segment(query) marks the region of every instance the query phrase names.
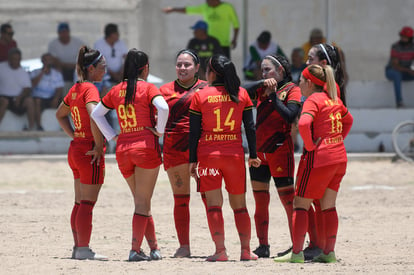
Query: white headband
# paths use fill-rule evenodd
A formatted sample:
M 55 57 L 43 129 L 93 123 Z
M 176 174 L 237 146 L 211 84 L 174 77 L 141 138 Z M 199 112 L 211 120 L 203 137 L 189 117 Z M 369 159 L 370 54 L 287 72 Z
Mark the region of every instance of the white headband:
M 329 63 L 328 65 L 332 65 L 332 63 L 328 54 L 323 44 L 319 44 L 323 51 L 325 55 L 326 56 Z
M 274 57 L 270 55 L 268 55 L 264 57 L 270 59 L 274 61 L 280 66 L 282 66 L 280 62 Z

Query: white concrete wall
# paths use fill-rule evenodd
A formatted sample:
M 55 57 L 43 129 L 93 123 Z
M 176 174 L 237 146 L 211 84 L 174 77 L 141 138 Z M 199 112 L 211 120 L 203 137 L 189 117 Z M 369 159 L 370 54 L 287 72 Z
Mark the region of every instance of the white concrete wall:
M 243 42 L 251 43 L 263 29 L 270 30 L 287 54 L 295 47 L 303 44 L 308 38 L 310 30 L 315 27 L 322 28 L 326 34 L 326 2 L 329 1 L 331 23 L 330 27 L 331 39 L 337 42 L 344 50 L 346 54 L 349 73 L 351 80 L 384 80 L 384 66 L 388 60 L 390 45 L 398 39 L 398 32 L 404 24 L 414 26 L 414 1 L 410 0 L 284 0 L 227 0 L 235 6 L 241 22 L 243 22 L 243 1 L 248 3 L 247 15 L 248 25 L 242 27 L 239 45 L 233 53 L 233 59 L 240 71 L 243 61 Z M 59 21 L 67 21 L 71 24 L 72 34 L 81 38 L 90 45 L 103 35 L 104 24 L 111 22 L 119 24 L 121 35 L 130 48 L 136 47 L 149 53 L 151 58 L 151 70 L 153 74 L 158 75 L 167 80 L 175 79 L 173 63 L 175 53 L 186 45 L 188 40 L 192 37 L 192 32 L 188 27 L 201 17 L 178 14 L 164 15 L 160 8 L 167 6 L 182 6 L 203 3 L 205 0 L 90 0 L 86 1 L 76 0 L 67 1 L 51 0 L 13 0 L 15 1 L 0 1 L 0 22 L 11 21 L 15 31 L 15 35 L 25 59 L 39 57 L 47 48 L 47 43 L 56 36 L 56 26 Z M 242 38 L 245 31 L 246 39 Z

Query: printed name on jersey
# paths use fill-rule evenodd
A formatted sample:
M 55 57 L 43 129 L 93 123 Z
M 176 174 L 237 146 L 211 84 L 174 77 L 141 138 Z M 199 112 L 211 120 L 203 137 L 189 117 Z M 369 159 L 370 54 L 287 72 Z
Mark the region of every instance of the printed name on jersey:
M 231 100 L 230 96 L 228 95 L 216 95 L 214 96 L 208 96 L 208 103 L 212 103 L 225 102 L 230 102 Z
M 205 136 L 205 140 L 208 141 L 232 141 L 237 140 L 237 135 L 235 134 L 208 134 Z

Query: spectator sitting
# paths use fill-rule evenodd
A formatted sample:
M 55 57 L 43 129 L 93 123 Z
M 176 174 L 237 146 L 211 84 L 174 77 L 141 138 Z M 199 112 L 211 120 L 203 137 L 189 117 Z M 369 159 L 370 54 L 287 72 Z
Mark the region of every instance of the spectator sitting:
M 292 50 L 291 55 L 291 69 L 292 81 L 296 84 L 298 85 L 300 77 L 301 74 L 304 68 L 306 68 L 306 63 L 304 62 L 303 61 L 305 54 L 302 48 L 297 47 Z
M 261 62 L 265 56 L 270 55 L 280 55 L 286 57 L 283 51 L 280 46 L 276 43 L 271 41 L 271 33 L 268 31 L 263 31 L 257 38 L 255 42 L 250 45 L 249 49 L 249 53 L 245 61 L 245 64 L 243 69 L 246 80 L 261 80 Z
M 400 40 L 394 43 L 391 48 L 390 59 L 386 67 L 385 71 L 387 79 L 393 81 L 397 108 L 403 107 L 403 101 L 401 89 L 401 81 L 414 80 L 414 69 L 413 71 L 412 66 L 414 59 L 414 45 L 413 40 L 414 30 L 410 27 L 406 26 L 402 28 L 399 34 L 400 36 Z
M 65 22 L 59 24 L 57 30 L 58 34 L 58 38 L 51 41 L 48 46 L 48 52 L 55 58 L 54 63 L 56 66 L 56 68 L 62 72 L 64 80 L 68 85 L 72 85 L 73 81 L 73 75 L 75 70 L 78 51 L 79 51 L 79 48 L 85 44 L 83 41 L 76 37 L 70 36 L 70 31 L 69 24 Z
M 8 57 L 8 62 L 0 62 L 0 123 L 7 109 L 11 110 L 15 114 L 21 115 L 27 112 L 28 123 L 28 127 L 25 127 L 24 130 L 35 130 L 34 109 L 33 99 L 31 96 L 31 83 L 29 74 L 20 66 L 21 58 L 21 51 L 17 48 L 13 48 L 9 50 Z
M 199 78 L 203 80 L 207 80 L 205 75 L 207 63 L 208 59 L 215 54 L 221 54 L 223 53 L 219 43 L 217 39 L 207 34 L 208 26 L 205 21 L 199 20 L 201 21 L 197 21 L 195 25 L 191 27 L 194 31 L 194 37 L 188 42 L 187 48 L 195 51 L 198 55 L 200 59 L 200 67 L 198 73 Z
M 43 130 L 43 127 L 41 125 L 41 115 L 42 111 L 46 108 L 57 108 L 62 98 L 63 92 L 64 83 L 62 74 L 60 72 L 53 68 L 53 58 L 50 53 L 46 53 L 42 55 L 41 60 L 44 66 L 31 72 L 32 85 L 33 89 L 32 92 L 32 96 L 34 100 L 34 113 L 35 121 L 38 126 L 38 130 Z
M 123 69 L 124 59 L 128 51 L 126 44 L 121 40 L 117 24 L 110 23 L 105 26 L 104 32 L 105 36 L 95 42 L 94 47 L 95 49 L 100 51 L 106 60 L 107 68 L 107 74 L 109 74 L 112 85 L 117 84 L 123 80 Z M 105 96 L 102 93 L 101 96 Z
M 1 32 L 0 37 L 0 62 L 7 61 L 8 59 L 8 53 L 11 48 L 17 48 L 17 43 L 13 38 L 14 33 L 12 27 L 9 23 L 4 23 L 6 24 L 2 24 L 0 28 Z

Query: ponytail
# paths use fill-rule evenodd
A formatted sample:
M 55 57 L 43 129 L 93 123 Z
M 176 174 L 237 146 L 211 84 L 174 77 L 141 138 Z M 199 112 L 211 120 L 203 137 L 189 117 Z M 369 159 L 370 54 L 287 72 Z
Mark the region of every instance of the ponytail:
M 324 67 L 319 65 L 313 64 L 304 69 L 302 73 L 303 77 L 310 80 L 315 86 L 321 90 L 325 90 L 333 101 L 337 101 L 337 87 L 334 76 L 332 67 L 328 65 Z
M 237 74 L 236 69 L 233 63 L 226 56 L 222 55 L 215 55 L 209 59 L 209 66 L 210 70 L 216 74 L 216 79 L 213 84 L 223 83 L 226 90 L 230 97 L 232 101 L 238 103 L 239 99 L 238 97 L 240 86 L 240 79 Z
M 92 66 L 96 67 L 103 59 L 103 57 L 101 53 L 97 50 L 89 48 L 88 46 L 84 45 L 79 50 L 77 59 L 76 70 L 78 77 L 81 82 L 84 81 L 88 80 L 88 66 Z
M 123 78 L 127 83 L 125 99 L 124 104 L 126 106 L 134 102 L 136 90 L 137 82 L 138 78 L 142 75 L 143 70 L 148 63 L 148 58 L 147 54 L 134 48 L 129 50 L 126 57 L 124 67 L 124 73 Z

